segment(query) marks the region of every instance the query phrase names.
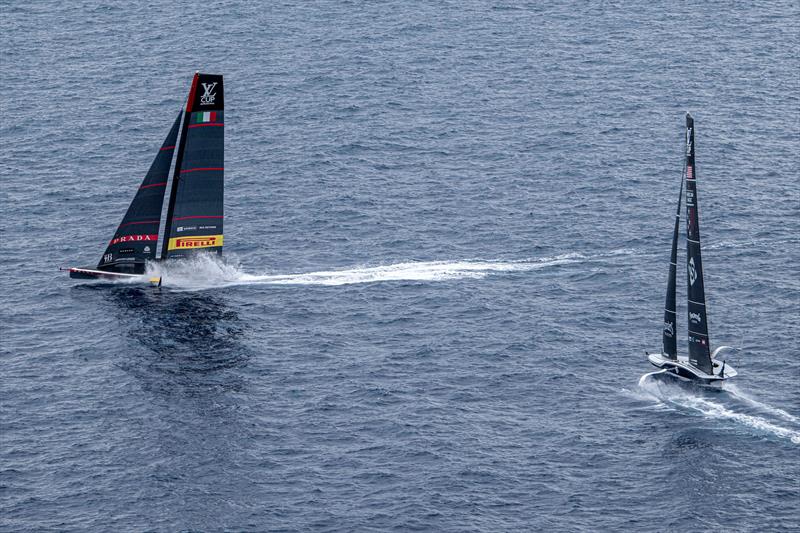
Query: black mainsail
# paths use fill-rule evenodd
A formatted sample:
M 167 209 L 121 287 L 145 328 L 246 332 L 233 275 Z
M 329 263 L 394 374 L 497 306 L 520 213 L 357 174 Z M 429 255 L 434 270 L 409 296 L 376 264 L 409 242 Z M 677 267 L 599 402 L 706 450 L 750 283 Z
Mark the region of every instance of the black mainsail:
M 188 257 L 199 251 L 221 254 L 223 243 L 224 146 L 224 107 L 223 76 L 217 75 L 196 73 L 189 93 L 172 183 L 170 199 L 167 211 L 161 258 L 166 259 Z
M 710 353 L 710 344 L 708 332 L 706 304 L 700 243 L 699 218 L 696 182 L 695 149 L 695 137 L 693 118 L 687 113 L 686 120 L 686 219 L 687 254 L 688 337 L 690 364 L 709 374 L 713 371 Z
M 677 360 L 677 339 L 676 334 L 677 330 L 676 315 L 676 283 L 678 242 L 680 229 L 680 219 L 681 201 L 683 193 L 683 181 L 684 177 L 682 174 L 677 211 L 675 217 L 670 262 L 668 281 L 664 314 L 664 321 L 662 347 L 662 353 L 670 359 Z
M 170 167 L 176 143 L 182 112 L 180 112 L 153 161 L 125 215 L 97 265 L 97 269 L 101 271 L 131 274 L 143 274 L 145 270 L 145 262 L 156 258 L 157 243 L 163 200 L 168 180 Z

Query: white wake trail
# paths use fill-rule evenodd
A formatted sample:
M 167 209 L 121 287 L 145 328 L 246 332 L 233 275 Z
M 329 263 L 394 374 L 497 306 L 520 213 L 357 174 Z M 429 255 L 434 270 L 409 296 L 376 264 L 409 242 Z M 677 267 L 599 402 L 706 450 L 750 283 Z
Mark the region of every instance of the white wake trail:
M 200 256 L 191 260 L 162 267 L 148 273 L 162 276 L 166 287 L 188 290 L 199 290 L 244 285 L 309 285 L 332 286 L 393 281 L 439 281 L 463 279 L 481 279 L 492 273 L 530 271 L 553 266 L 579 262 L 587 258 L 577 252 L 553 257 L 518 261 L 448 261 L 406 262 L 387 265 L 358 267 L 348 269 L 286 274 L 252 274 L 245 272 L 237 265 L 223 263 L 212 257 Z
M 736 385 L 726 383 L 725 390 L 737 399 L 757 409 L 759 409 L 790 422 L 796 423 L 800 422 L 800 419 L 784 410 L 779 408 L 768 405 L 753 398 L 739 389 Z
M 770 433 L 778 437 L 790 439 L 794 444 L 800 444 L 800 431 L 796 431 L 782 427 L 767 420 L 761 417 L 742 413 L 738 413 L 729 409 L 722 405 L 703 398 L 695 397 L 684 399 L 684 405 L 690 409 L 694 409 L 708 417 L 730 420 L 753 428 L 759 431 Z
M 773 421 L 761 416 L 739 412 L 721 403 L 704 397 L 702 392 L 689 391 L 677 385 L 652 378 L 652 374 L 645 374 L 639 381 L 640 390 L 663 405 L 696 413 L 708 418 L 730 421 L 777 437 L 790 440 L 793 444 L 800 444 L 800 431 L 784 427 Z M 731 386 L 726 384 L 725 393 L 730 392 L 733 399 L 738 400 L 747 399 L 744 403 L 749 403 L 754 407 L 790 422 L 796 422 L 797 418 L 780 409 L 772 407 L 752 399 L 742 394 L 738 390 L 730 391 Z

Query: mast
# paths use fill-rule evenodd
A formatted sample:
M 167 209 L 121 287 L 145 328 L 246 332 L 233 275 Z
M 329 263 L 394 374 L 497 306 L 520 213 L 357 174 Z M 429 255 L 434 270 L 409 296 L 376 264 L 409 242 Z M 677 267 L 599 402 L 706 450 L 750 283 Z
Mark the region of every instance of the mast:
M 662 351 L 665 356 L 672 360 L 677 360 L 676 315 L 676 283 L 677 261 L 677 250 L 680 227 L 680 219 L 681 201 L 683 193 L 683 186 L 684 174 L 682 174 L 677 211 L 675 216 L 670 261 L 664 316 L 664 321 L 662 345 Z
M 144 274 L 146 261 L 155 259 L 162 205 L 168 178 L 170 165 L 174 151 L 181 117 L 180 112 L 163 142 L 128 209 L 99 262 L 97 268 L 105 271 L 135 274 Z
M 173 176 L 171 182 L 171 187 L 165 222 L 165 226 L 162 244 L 161 258 L 165 259 L 167 254 L 170 229 L 174 212 L 175 201 L 175 197 L 178 185 L 179 172 L 185 148 L 189 113 L 192 105 L 192 99 L 196 89 L 199 72 L 196 72 L 193 78 L 187 102 L 185 113 L 186 116 L 181 127 L 178 148 Z
M 689 360 L 690 364 L 709 374 L 713 371 L 710 353 L 710 345 L 707 322 L 706 303 L 701 255 L 699 223 L 699 210 L 696 186 L 695 145 L 694 119 L 687 112 L 686 121 L 686 224 L 687 248 L 687 295 Z
M 199 251 L 222 253 L 223 235 L 224 155 L 224 104 L 223 79 L 222 75 L 204 74 L 197 72 L 194 77 L 187 102 L 173 178 L 170 198 L 167 212 L 161 257 L 165 259 L 188 257 Z

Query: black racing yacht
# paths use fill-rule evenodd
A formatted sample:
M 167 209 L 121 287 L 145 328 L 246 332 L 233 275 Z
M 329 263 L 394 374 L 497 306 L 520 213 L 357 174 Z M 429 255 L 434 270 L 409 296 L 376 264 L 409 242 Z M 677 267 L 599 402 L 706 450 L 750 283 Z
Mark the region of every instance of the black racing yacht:
M 693 118 L 687 112 L 686 119 L 686 129 L 685 162 L 677 211 L 675 216 L 664 318 L 662 353 L 648 354 L 648 360 L 665 374 L 703 385 L 716 385 L 736 376 L 737 372 L 730 364 L 717 359 L 717 355 L 729 346 L 721 346 L 711 351 L 708 328 L 708 320 L 701 255 L 697 190 L 697 175 L 695 161 L 695 131 Z M 676 290 L 677 254 L 680 225 L 681 201 L 685 189 L 686 205 L 686 252 L 688 328 L 688 356 L 678 355 L 676 333 Z

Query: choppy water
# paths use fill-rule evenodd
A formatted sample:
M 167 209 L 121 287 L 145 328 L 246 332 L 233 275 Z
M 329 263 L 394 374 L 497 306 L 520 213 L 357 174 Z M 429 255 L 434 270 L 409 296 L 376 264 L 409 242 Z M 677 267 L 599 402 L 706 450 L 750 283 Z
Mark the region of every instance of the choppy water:
M 310 531 L 769 530 L 800 528 L 800 368 L 797 339 L 800 332 L 800 70 L 797 2 L 528 4 L 511 2 L 109 3 L 103 7 L 49 1 L 3 4 L 0 20 L 1 57 L 2 341 L 0 488 L 2 530 Z M 96 263 L 188 89 L 195 68 L 226 75 L 226 266 L 207 262 L 171 267 L 164 289 L 74 282 L 56 268 Z M 680 176 L 683 116 L 688 109 L 696 116 L 699 193 L 712 343 L 737 345 L 738 382 L 720 394 L 696 394 L 641 378 L 649 370 L 643 350 L 658 350 L 672 216 Z

